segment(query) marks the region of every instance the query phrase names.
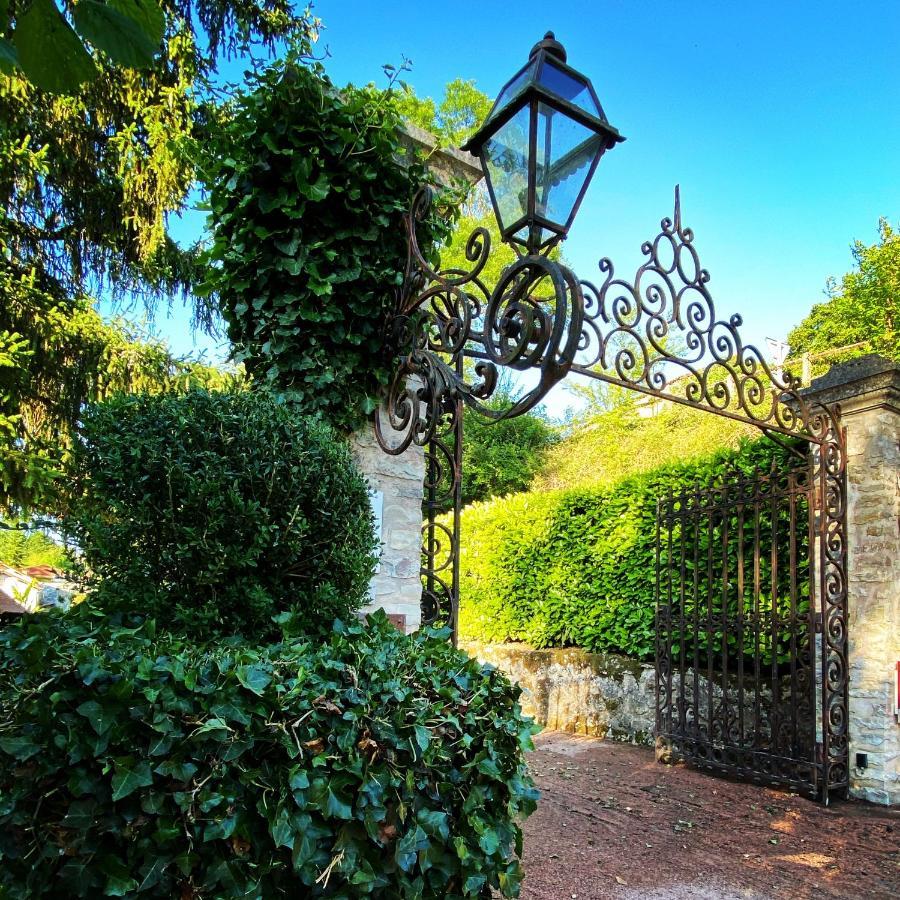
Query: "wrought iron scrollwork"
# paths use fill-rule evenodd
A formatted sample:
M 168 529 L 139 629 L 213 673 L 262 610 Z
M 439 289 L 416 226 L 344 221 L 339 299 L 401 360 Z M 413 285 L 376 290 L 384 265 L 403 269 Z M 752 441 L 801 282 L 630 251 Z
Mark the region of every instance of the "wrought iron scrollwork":
M 470 268 L 441 270 L 432 266 L 418 244 L 417 225 L 429 214 L 433 198 L 427 189 L 418 193 L 405 219 L 410 254 L 386 334 L 396 360 L 395 373 L 376 417 L 376 438 L 387 453 L 400 454 L 414 444 L 426 448 L 426 519 L 423 544 L 424 620 L 449 619 L 455 628 L 458 578 L 463 408 L 488 419 L 510 418 L 531 409 L 571 372 L 749 423 L 772 437 L 800 437 L 810 445 L 815 485 L 811 522 L 814 535 L 817 603 L 821 612 L 821 752 L 817 771 L 825 792 L 848 785 L 847 696 L 848 692 L 845 443 L 837 409 L 808 401 L 792 375 L 774 372 L 757 348 L 742 341 L 740 316 L 719 317 L 709 290 L 710 273 L 701 265 L 692 230 L 682 223 L 679 191 L 676 187 L 674 215 L 662 219 L 660 232 L 641 246 L 645 259 L 631 280 L 618 277 L 610 259 L 600 260 L 600 285 L 581 280 L 564 264 L 543 256 L 522 256 L 505 270 L 495 286 L 482 278 L 492 250 L 489 231 L 478 227 L 467 240 L 465 256 Z M 539 372 L 537 384 L 503 410 L 488 402 L 495 393 L 501 368 Z M 446 522 L 438 514 L 448 509 L 452 514 Z

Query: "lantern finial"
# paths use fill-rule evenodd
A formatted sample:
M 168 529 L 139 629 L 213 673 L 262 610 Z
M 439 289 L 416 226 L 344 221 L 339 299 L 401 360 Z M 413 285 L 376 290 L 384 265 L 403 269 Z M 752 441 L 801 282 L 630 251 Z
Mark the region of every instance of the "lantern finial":
M 555 35 L 553 31 L 547 31 L 543 39 L 534 45 L 530 53 L 530 58 L 533 57 L 542 50 L 546 50 L 548 54 L 557 58 L 565 63 L 567 59 L 567 54 L 562 44 L 555 39 Z

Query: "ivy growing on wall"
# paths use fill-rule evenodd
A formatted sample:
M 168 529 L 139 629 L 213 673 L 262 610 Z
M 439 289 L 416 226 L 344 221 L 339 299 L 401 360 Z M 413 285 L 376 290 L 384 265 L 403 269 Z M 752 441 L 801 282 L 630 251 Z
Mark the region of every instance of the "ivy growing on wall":
M 382 341 L 386 319 L 402 281 L 407 251 L 402 218 L 416 189 L 428 178 L 423 164 L 405 151 L 399 130 L 400 120 L 392 94 L 371 87 L 336 90 L 318 64 L 309 65 L 295 55 L 250 78 L 250 89 L 237 99 L 233 114 L 212 146 L 206 166 L 214 239 L 209 253 L 210 271 L 204 290 L 216 296 L 238 356 L 254 376 L 289 394 L 301 411 L 324 418 L 339 428 L 356 428 L 375 407 L 379 387 L 388 381 L 391 361 Z M 435 217 L 420 232 L 425 247 L 449 231 L 449 218 Z

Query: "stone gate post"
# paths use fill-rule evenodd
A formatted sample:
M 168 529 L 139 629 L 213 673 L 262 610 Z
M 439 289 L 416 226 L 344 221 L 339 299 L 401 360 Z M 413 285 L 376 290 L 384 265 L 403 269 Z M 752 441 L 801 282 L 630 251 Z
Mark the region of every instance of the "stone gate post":
M 900 724 L 897 719 L 898 689 L 898 662 L 900 658 L 900 366 L 876 354 L 834 366 L 826 375 L 813 381 L 804 398 L 828 404 L 839 403 L 848 441 L 848 500 L 847 513 L 849 618 L 848 623 L 850 680 L 849 693 L 849 719 L 851 795 L 881 804 L 900 805 Z
M 381 550 L 379 565 L 370 585 L 370 601 L 365 611 L 382 609 L 393 619 L 397 627 L 407 632 L 415 630 L 421 622 L 421 558 L 423 486 L 426 462 L 423 448 L 412 445 L 401 456 L 391 456 L 383 452 L 375 440 L 374 427 L 371 422 L 354 434 L 350 443 L 356 461 L 370 485 Z M 438 148 L 436 137 L 408 122 L 404 127 L 403 142 L 407 150 L 427 157 L 427 165 L 438 181 L 447 184 L 459 179 L 474 185 L 482 176 L 480 165 L 473 156 L 452 148 Z

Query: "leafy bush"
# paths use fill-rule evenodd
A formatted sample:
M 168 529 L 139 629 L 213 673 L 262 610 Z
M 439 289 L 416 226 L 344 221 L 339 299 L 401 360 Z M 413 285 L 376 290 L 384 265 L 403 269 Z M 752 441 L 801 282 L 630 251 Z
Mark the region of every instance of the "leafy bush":
M 403 218 L 417 189 L 428 180 L 424 165 L 405 151 L 398 131 L 400 120 L 392 96 L 371 87 L 336 90 L 319 66 L 290 59 L 249 78 L 253 90 L 239 96 L 233 116 L 208 148 L 206 171 L 214 233 L 206 291 L 216 294 L 238 356 L 257 379 L 270 381 L 287 392 L 305 413 L 318 415 L 339 428 L 356 428 L 374 409 L 379 388 L 390 380 L 391 356 L 384 344 L 385 324 L 403 277 L 408 252 Z M 422 224 L 420 236 L 426 254 L 432 240 L 444 236 L 450 225 L 437 216 Z
M 656 469 L 667 463 L 676 464 L 690 460 L 699 460 L 717 450 L 737 449 L 741 440 L 759 434 L 752 425 L 712 414 L 708 411 L 663 401 L 653 416 L 641 416 L 634 391 L 598 382 L 580 383 L 574 378 L 572 386 L 582 393 L 599 388 L 607 392 L 618 391 L 618 405 L 583 422 L 569 437 L 549 449 L 543 466 L 535 481 L 535 486 L 542 490 L 611 485 L 629 476 Z M 645 397 L 643 402 L 657 402 Z
M 463 444 L 463 504 L 526 490 L 542 466 L 547 450 L 555 443 L 556 433 L 540 414 L 530 413 L 513 418 L 486 422 L 476 415 L 467 416 L 465 423 L 465 438 Z M 509 396 L 501 394 L 489 404 L 500 410 L 512 405 Z
M 668 540 L 659 541 L 656 529 L 657 500 L 724 475 L 731 466 L 746 471 L 790 464 L 787 451 L 766 440 L 744 444 L 739 451 L 723 451 L 695 462 L 665 466 L 607 486 L 559 491 L 533 491 L 466 508 L 462 514 L 460 634 L 463 639 L 482 642 L 523 641 L 539 647 L 577 645 L 590 650 L 620 652 L 643 660 L 653 657 L 657 547 L 665 563 Z M 673 535 L 673 548 L 696 540 L 699 554 L 698 595 L 714 614 L 721 614 L 723 560 L 721 530 L 717 525 L 711 549 L 709 533 Z M 771 603 L 771 514 L 765 509 L 760 516 L 762 608 Z M 727 553 L 732 561 L 740 551 L 735 516 L 730 520 Z M 780 559 L 787 562 L 788 524 L 782 520 L 776 532 Z M 778 597 L 789 597 L 790 571 L 784 563 L 778 571 Z M 700 651 L 721 648 L 721 633 L 701 634 Z M 736 581 L 732 576 L 727 601 L 730 615 L 735 614 L 738 603 Z M 808 565 L 808 548 L 803 535 L 796 564 L 798 571 Z M 748 554 L 754 535 L 749 527 L 743 533 L 743 553 Z M 763 658 L 770 659 L 771 644 L 767 636 L 761 637 Z M 799 590 L 809 590 L 803 577 L 798 578 Z M 808 604 L 808 594 L 800 596 L 800 604 Z M 689 614 L 693 609 L 688 598 L 684 606 Z M 779 508 L 780 518 L 789 514 Z
M 65 618 L 49 615 L 32 618 L 0 631 L 0 894 L 9 898 L 114 896 L 179 897 L 487 898 L 493 889 L 515 896 L 520 882 L 521 819 L 534 809 L 536 795 L 522 759 L 534 729 L 518 707 L 519 691 L 503 675 L 451 648 L 444 632 L 397 633 L 382 614 L 344 628 L 339 622 L 327 644 L 295 640 L 258 648 L 235 639 L 203 648 L 170 636 L 155 637 L 152 624 L 115 623 L 84 607 Z
M 326 425 L 302 418 L 262 391 L 229 394 L 192 391 L 182 395 L 124 396 L 87 408 L 75 454 L 79 491 L 65 520 L 97 583 L 96 603 L 142 610 L 170 626 L 203 635 L 207 631 L 264 633 L 276 612 L 294 610 L 306 617 L 307 627 L 330 626 L 332 619 L 352 613 L 364 602 L 374 563 L 375 538 L 367 486 L 345 446 Z

